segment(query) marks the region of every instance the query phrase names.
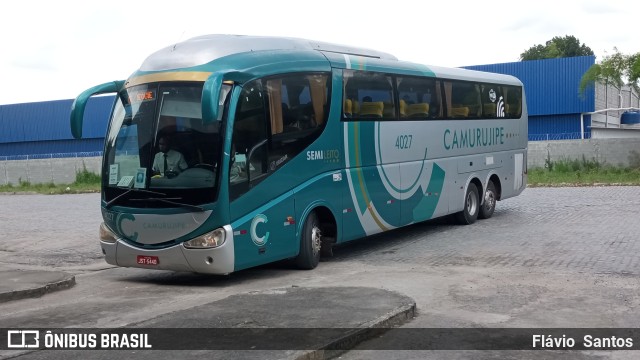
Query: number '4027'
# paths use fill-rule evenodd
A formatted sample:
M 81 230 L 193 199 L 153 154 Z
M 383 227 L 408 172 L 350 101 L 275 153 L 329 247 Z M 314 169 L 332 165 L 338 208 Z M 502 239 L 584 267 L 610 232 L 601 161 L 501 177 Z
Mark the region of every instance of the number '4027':
M 411 146 L 412 139 L 412 135 L 399 135 L 396 140 L 395 147 L 399 149 L 409 149 Z

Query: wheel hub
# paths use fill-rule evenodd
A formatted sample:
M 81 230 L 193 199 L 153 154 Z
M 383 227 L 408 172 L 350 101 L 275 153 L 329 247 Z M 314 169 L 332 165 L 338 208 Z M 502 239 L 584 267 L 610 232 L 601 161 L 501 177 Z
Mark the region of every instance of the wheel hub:
M 476 198 L 472 195 L 474 194 L 470 192 L 467 197 L 467 213 L 471 215 L 476 213 L 477 207 Z
M 494 206 L 495 202 L 495 196 L 493 192 L 491 191 L 487 191 L 485 197 L 485 203 L 488 208 L 492 208 Z
M 312 229 L 311 236 L 311 243 L 314 256 L 318 254 L 320 252 L 321 246 L 321 231 L 319 227 L 315 225 Z

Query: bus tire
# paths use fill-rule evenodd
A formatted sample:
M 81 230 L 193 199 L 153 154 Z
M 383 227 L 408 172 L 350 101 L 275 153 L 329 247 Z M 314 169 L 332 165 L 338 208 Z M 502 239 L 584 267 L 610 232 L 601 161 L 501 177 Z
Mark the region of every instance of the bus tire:
M 309 270 L 316 268 L 319 262 L 321 249 L 322 237 L 319 220 L 315 212 L 311 212 L 308 216 L 305 222 L 302 230 L 299 255 L 295 259 L 296 266 L 300 269 Z
M 472 183 L 469 183 L 464 199 L 464 209 L 460 212 L 456 213 L 456 218 L 458 222 L 463 225 L 468 225 L 473 224 L 476 220 L 478 216 L 480 206 L 479 205 L 479 200 L 478 191 L 476 185 Z
M 483 219 L 487 219 L 491 217 L 495 211 L 497 195 L 495 186 L 493 181 L 489 181 L 487 185 L 487 189 L 484 196 L 484 202 L 479 211 L 478 218 Z

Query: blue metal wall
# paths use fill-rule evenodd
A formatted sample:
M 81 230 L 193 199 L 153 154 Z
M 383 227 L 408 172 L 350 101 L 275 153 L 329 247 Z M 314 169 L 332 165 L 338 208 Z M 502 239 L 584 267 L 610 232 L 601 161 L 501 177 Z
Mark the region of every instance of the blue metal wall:
M 547 140 L 580 139 L 580 114 L 565 114 L 563 115 L 558 115 L 536 116 L 529 117 L 529 141 Z M 585 138 L 590 138 L 590 116 L 584 116 L 583 120 L 584 124 Z
M 582 97 L 578 91 L 580 80 L 587 69 L 595 63 L 595 56 L 577 57 L 527 61 L 497 64 L 470 66 L 464 67 L 468 69 L 498 73 L 512 75 L 518 78 L 523 82 L 527 99 L 528 112 L 530 116 L 545 115 L 577 114 L 585 112 L 595 111 L 595 90 L 590 86 Z M 558 131 L 562 129 L 565 125 L 559 125 Z
M 83 140 L 77 140 L 73 139 L 70 129 L 69 119 L 72 100 L 62 100 L 32 103 L 4 105 L 0 106 L 0 156 L 25 155 L 47 153 L 101 151 L 108 122 L 108 118 L 114 101 L 114 96 L 92 97 L 87 105 L 84 119 Z

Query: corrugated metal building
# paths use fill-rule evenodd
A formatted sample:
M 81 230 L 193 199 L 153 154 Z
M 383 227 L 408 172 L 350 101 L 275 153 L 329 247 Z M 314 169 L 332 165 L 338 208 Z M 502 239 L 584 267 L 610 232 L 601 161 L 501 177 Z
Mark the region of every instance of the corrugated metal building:
M 580 114 L 595 111 L 595 92 L 594 87 L 588 87 L 584 94 L 579 94 L 579 84 L 581 78 L 588 68 L 595 63 L 595 56 L 578 57 L 538 60 L 486 65 L 468 66 L 464 68 L 476 70 L 512 75 L 520 79 L 524 83 L 529 115 L 529 140 L 577 139 L 581 138 Z M 584 124 L 585 138 L 590 138 L 590 116 L 584 116 Z
M 512 75 L 517 77 L 524 83 L 529 114 L 529 140 L 561 139 L 580 138 L 580 113 L 595 111 L 594 87 L 590 87 L 583 96 L 579 96 L 578 89 L 580 79 L 586 70 L 595 63 L 595 56 L 578 57 L 471 66 L 465 68 Z M 91 98 L 85 114 L 83 139 L 77 140 L 72 137 L 69 124 L 69 117 L 72 100 L 65 100 L 7 105 L 0 106 L 0 160 L 24 155 L 35 156 L 39 154 L 64 154 L 86 152 L 102 152 L 108 119 L 113 103 L 113 96 Z M 584 120 L 585 138 L 590 137 L 590 117 L 586 115 Z
M 102 152 L 109 115 L 114 101 L 114 96 L 93 97 L 87 105 L 84 121 L 83 139 L 77 140 L 72 137 L 69 123 L 70 111 L 73 100 L 64 100 L 4 105 L 0 106 L 0 158 L 11 158 L 19 155 L 62 154 L 85 152 Z

